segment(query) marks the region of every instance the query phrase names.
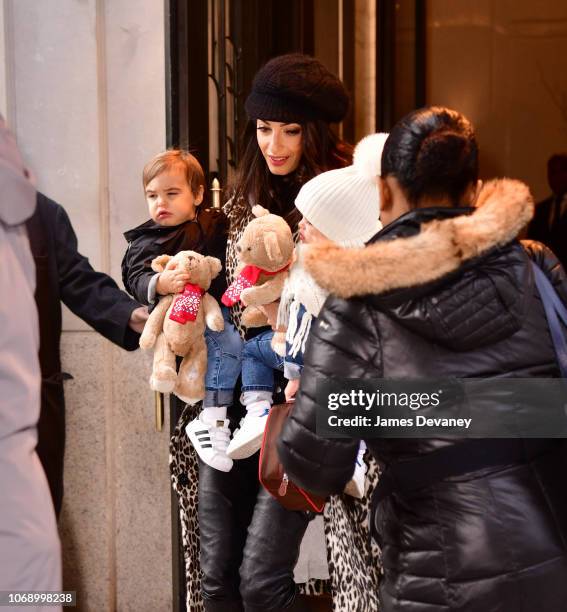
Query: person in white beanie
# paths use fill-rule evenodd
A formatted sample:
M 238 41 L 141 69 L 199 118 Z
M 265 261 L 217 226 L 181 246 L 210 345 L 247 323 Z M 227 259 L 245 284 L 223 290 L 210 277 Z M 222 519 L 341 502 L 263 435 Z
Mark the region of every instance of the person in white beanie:
M 360 248 L 382 228 L 379 219 L 379 198 L 376 179 L 380 172 L 381 151 L 388 134 L 375 134 L 362 139 L 355 149 L 352 166 L 323 173 L 308 181 L 298 193 L 294 204 L 303 216 L 299 224 L 299 244 L 296 248 L 295 258 L 283 291 L 278 314 L 277 329 L 286 329 L 285 346 L 278 346 L 271 329 L 245 342 L 242 358 L 242 392 L 241 401 L 248 411 L 227 449 L 228 456 L 235 460 L 245 459 L 259 450 L 268 416 L 273 400 L 274 370 L 283 370 L 288 383 L 284 392 L 288 401 L 294 397 L 299 385 L 305 348 L 311 326 L 328 295 L 304 269 L 302 263 L 302 250 L 308 245 L 329 241 L 346 248 Z M 363 497 L 365 465 L 362 459 L 365 447 L 361 445 L 353 476 L 345 491 L 357 497 Z

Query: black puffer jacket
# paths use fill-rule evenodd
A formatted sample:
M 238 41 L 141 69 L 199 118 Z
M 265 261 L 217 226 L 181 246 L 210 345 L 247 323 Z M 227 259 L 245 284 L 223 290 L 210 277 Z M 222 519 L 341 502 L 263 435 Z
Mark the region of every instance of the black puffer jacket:
M 290 478 L 315 492 L 339 492 L 351 475 L 359 441 L 316 437 L 315 392 L 317 379 L 403 377 L 553 377 L 559 374 L 543 308 L 534 285 L 529 259 L 533 257 L 551 279 L 563 300 L 567 303 L 567 280 L 554 255 L 540 243 L 519 243 L 513 239 L 529 219 L 533 209 L 528 189 L 520 183 L 503 180 L 486 185 L 476 210 L 416 209 L 385 228 L 364 251 L 348 251 L 326 246 L 312 249 L 305 264 L 319 283 L 335 295 L 328 299 L 310 335 L 300 389 L 292 415 L 285 427 L 277 449 Z M 447 478 L 405 494 L 397 489 L 380 504 L 373 519 L 382 545 L 385 575 L 380 592 L 384 612 L 438 612 L 559 612 L 567 608 L 567 467 L 561 441 L 527 441 L 524 458 Z M 408 460 L 419 468 L 431 453 L 453 445 L 466 452 L 468 441 L 456 439 L 367 439 L 368 448 L 387 471 Z

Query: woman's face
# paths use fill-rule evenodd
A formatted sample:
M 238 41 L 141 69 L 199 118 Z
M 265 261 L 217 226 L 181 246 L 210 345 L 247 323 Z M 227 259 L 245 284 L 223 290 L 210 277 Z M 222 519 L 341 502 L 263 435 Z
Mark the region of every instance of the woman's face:
M 300 162 L 303 150 L 303 138 L 301 125 L 297 123 L 287 123 L 259 120 L 257 122 L 257 142 L 271 173 L 275 175 L 284 176 L 296 170 Z

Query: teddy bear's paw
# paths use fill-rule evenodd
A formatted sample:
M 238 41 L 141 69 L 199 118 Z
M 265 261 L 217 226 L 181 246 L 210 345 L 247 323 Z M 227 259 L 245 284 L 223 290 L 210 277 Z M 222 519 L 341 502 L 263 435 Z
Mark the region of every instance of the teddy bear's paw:
M 157 378 L 153 376 L 150 379 L 150 386 L 152 390 L 157 391 L 161 393 L 170 393 L 174 391 L 175 385 L 175 381 L 166 380 Z
M 242 324 L 246 327 L 260 327 L 265 326 L 269 323 L 267 317 L 263 311 L 258 308 L 254 307 L 247 307 L 243 312 L 241 320 Z
M 271 343 L 272 348 L 276 354 L 282 356 L 286 356 L 286 347 L 285 332 L 275 332 L 272 338 Z
M 243 290 L 240 295 L 242 303 L 247 306 L 252 305 L 250 306 L 257 305 L 255 297 L 256 292 L 256 287 L 248 287 Z
M 193 405 L 203 400 L 205 396 L 205 388 L 201 381 L 191 384 L 186 381 L 182 382 L 178 382 L 174 390 L 175 395 L 188 404 Z
M 148 333 L 143 333 L 139 341 L 139 345 L 142 350 L 147 350 L 154 347 L 155 344 L 158 337 L 154 334 Z
M 270 212 L 269 210 L 265 208 L 260 205 L 254 205 L 252 208 L 252 212 L 254 216 L 258 218 L 264 216 L 268 215 Z
M 212 331 L 217 332 L 222 332 L 224 329 L 224 321 L 222 316 L 215 316 L 207 319 L 207 325 Z
M 193 397 L 190 395 L 186 395 L 182 392 L 176 391 L 175 394 L 177 397 L 187 404 L 192 405 L 194 405 L 200 402 L 204 399 L 204 394 L 201 396 Z
M 160 365 L 154 369 L 154 371 L 150 379 L 150 385 L 153 390 L 163 393 L 171 393 L 175 387 L 177 380 L 177 373 L 171 366 Z

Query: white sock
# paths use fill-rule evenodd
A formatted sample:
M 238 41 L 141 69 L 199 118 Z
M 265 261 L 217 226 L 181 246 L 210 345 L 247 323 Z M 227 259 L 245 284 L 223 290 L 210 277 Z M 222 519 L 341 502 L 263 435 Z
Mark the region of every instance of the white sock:
M 270 410 L 271 406 L 270 402 L 267 400 L 262 400 L 251 403 L 246 406 L 247 414 L 253 416 L 260 416 L 264 413 L 266 409 Z
M 226 419 L 227 411 L 227 407 L 225 406 L 217 407 L 204 407 L 200 416 L 201 420 L 205 422 L 210 424 L 214 424 L 218 420 L 222 420 Z

